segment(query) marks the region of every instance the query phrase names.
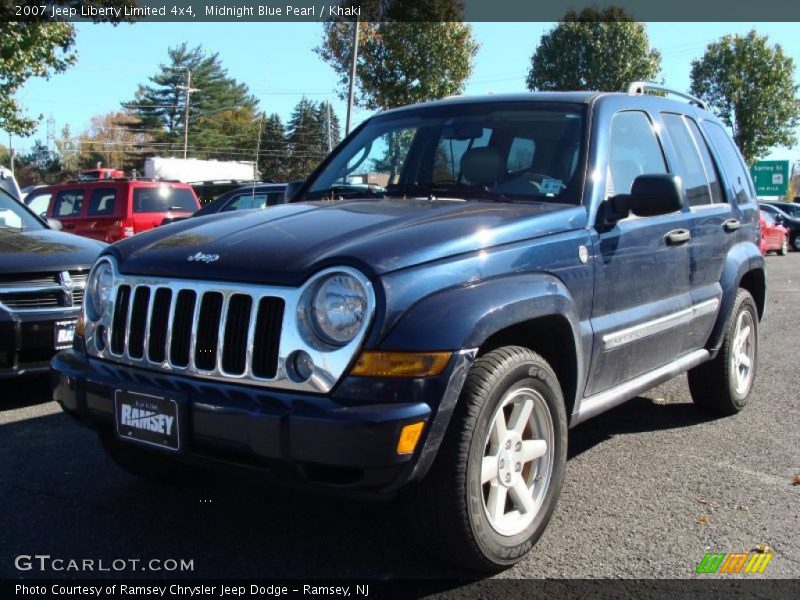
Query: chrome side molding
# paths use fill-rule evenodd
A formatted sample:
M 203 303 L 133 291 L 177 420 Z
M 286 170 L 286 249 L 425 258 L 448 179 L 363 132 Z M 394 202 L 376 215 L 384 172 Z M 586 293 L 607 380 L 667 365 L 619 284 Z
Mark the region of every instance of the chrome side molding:
M 619 405 L 645 391 L 678 375 L 683 372 L 704 362 L 711 356 L 707 349 L 699 349 L 681 357 L 672 362 L 610 389 L 582 399 L 578 412 L 574 414 L 569 427 L 573 427 L 599 414 Z

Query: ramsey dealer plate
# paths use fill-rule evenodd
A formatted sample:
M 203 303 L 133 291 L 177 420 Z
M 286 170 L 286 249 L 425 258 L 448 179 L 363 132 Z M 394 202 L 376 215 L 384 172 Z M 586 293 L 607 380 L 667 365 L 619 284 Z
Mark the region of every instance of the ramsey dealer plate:
M 121 390 L 115 390 L 115 419 L 117 434 L 122 439 L 158 447 L 175 451 L 179 450 L 180 441 L 179 434 L 178 403 L 172 399 Z
M 54 325 L 54 350 L 60 350 L 72 348 L 73 339 L 75 334 L 77 320 L 66 320 L 62 321 L 56 321 Z

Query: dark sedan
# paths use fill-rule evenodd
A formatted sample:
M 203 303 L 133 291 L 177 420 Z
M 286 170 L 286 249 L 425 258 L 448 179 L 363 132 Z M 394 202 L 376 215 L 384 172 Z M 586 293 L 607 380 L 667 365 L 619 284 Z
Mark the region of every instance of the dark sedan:
M 760 203 L 761 210 L 769 213 L 776 217 L 777 222 L 789 231 L 790 243 L 793 250 L 800 251 L 800 216 L 794 216 L 794 212 L 787 212 L 782 203 Z
M 196 217 L 225 212 L 254 209 L 261 209 L 283 203 L 286 184 L 279 184 L 271 183 L 268 184 L 245 185 L 225 193 L 212 202 L 205 205 L 191 216 Z M 182 220 L 182 218 L 164 219 L 162 225 Z
M 51 229 L 30 210 L 7 193 L 0 191 L 0 378 L 29 373 L 46 372 L 54 352 L 71 346 L 89 269 L 105 244 Z

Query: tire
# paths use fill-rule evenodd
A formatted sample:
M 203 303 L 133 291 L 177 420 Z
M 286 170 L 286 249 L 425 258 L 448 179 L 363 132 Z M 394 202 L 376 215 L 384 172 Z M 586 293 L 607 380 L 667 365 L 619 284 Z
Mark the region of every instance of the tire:
M 169 457 L 136 445 L 130 442 L 121 441 L 111 434 L 98 434 L 101 445 L 113 462 L 119 467 L 133 475 L 157 483 L 171 485 L 180 485 L 190 483 L 197 478 L 198 470 L 192 466 L 180 464 Z
M 777 254 L 781 256 L 786 256 L 788 253 L 789 243 L 788 236 L 784 236 L 782 240 L 782 242 Z
M 796 251 L 800 251 L 800 234 L 794 234 L 790 240 L 792 248 Z
M 692 398 L 695 404 L 704 411 L 719 415 L 733 415 L 744 409 L 748 402 L 751 389 L 756 376 L 758 353 L 758 315 L 756 305 L 750 293 L 739 288 L 726 329 L 722 346 L 717 356 L 712 360 L 698 366 L 688 372 L 688 382 Z M 750 328 L 748 334 L 742 338 L 745 326 Z M 744 361 L 743 356 L 750 364 L 748 368 Z
M 542 357 L 526 348 L 509 346 L 491 352 L 476 360 L 469 373 L 438 455 L 426 478 L 405 494 L 404 501 L 410 528 L 424 548 L 446 561 L 474 570 L 492 572 L 511 566 L 523 558 L 545 530 L 562 487 L 567 453 L 567 416 L 561 388 L 552 369 Z M 511 430 L 520 420 L 520 412 L 529 405 L 531 413 L 520 427 L 522 436 Z M 500 416 L 510 427 L 503 439 L 498 437 Z M 482 484 L 482 468 L 485 462 L 493 478 Z M 519 498 L 525 499 L 524 490 L 528 491 L 526 512 Z

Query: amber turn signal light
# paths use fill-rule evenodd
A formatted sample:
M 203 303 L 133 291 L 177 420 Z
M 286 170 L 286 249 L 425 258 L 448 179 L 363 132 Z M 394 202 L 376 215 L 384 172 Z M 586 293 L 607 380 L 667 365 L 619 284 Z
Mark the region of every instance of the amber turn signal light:
M 452 352 L 395 352 L 363 351 L 359 357 L 351 373 L 356 376 L 393 377 L 429 377 L 439 375 L 446 367 L 452 355 Z
M 77 337 L 83 338 L 85 334 L 85 326 L 83 314 L 80 314 L 77 319 L 74 335 Z
M 413 453 L 419 440 L 424 427 L 424 421 L 406 425 L 401 430 L 397 448 L 397 454 L 409 454 Z

